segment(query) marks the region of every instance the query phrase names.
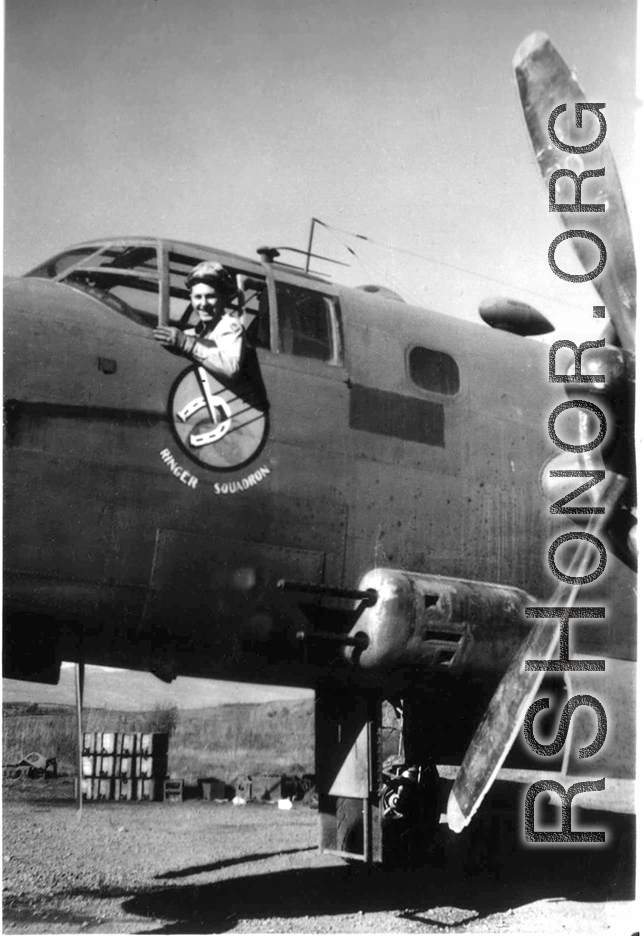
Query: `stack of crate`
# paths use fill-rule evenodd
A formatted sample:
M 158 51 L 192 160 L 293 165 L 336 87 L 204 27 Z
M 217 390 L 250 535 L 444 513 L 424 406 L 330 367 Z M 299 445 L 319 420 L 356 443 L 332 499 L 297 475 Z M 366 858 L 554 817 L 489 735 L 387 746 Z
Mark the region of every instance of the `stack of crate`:
M 83 764 L 82 790 L 84 800 L 153 800 L 159 797 L 163 779 L 167 775 L 168 735 L 160 733 L 135 733 L 89 732 L 84 734 L 82 758 Z

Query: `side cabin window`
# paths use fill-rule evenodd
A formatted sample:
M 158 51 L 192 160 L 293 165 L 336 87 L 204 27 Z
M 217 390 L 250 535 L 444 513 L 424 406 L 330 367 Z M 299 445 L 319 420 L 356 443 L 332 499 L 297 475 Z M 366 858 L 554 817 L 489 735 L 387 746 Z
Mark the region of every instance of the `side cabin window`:
M 435 393 L 452 396 L 458 393 L 460 386 L 460 376 L 457 363 L 451 356 L 443 352 L 429 349 L 424 347 L 416 346 L 409 352 L 409 371 L 412 381 L 421 389 Z

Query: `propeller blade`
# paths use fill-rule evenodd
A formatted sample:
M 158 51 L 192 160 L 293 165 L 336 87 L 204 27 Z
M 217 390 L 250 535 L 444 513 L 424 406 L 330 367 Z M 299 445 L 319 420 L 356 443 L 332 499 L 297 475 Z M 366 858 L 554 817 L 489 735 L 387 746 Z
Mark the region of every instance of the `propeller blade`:
M 634 351 L 636 291 L 635 253 L 630 223 L 615 164 L 606 138 L 593 152 L 578 154 L 565 153 L 549 139 L 548 122 L 553 109 L 565 103 L 568 109 L 557 117 L 554 130 L 560 141 L 577 147 L 592 144 L 599 133 L 598 118 L 583 111 L 582 129 L 575 126 L 575 104 L 588 102 L 576 78 L 544 33 L 533 33 L 520 44 L 513 61 L 517 85 L 528 131 L 540 171 L 547 185 L 554 170 L 567 169 L 579 175 L 585 170 L 605 168 L 604 176 L 585 180 L 582 187 L 581 201 L 585 204 L 605 204 L 604 212 L 560 212 L 559 217 L 566 228 L 587 230 L 597 235 L 606 247 L 607 259 L 604 269 L 593 282 L 610 317 L 622 347 Z M 572 243 L 586 272 L 593 270 L 598 262 L 598 249 L 590 240 L 574 237 Z M 575 191 L 574 178 L 559 179 L 556 184 L 556 203 L 573 204 Z
M 470 822 L 500 769 L 540 686 L 544 673 L 525 671 L 525 659 L 548 659 L 553 656 L 559 643 L 559 623 L 547 620 L 532 627 L 502 679 L 468 748 L 451 790 L 447 808 L 447 820 L 451 831 L 460 832 Z M 621 497 L 627 481 L 619 475 L 612 475 L 611 487 L 607 493 L 605 515 L 596 515 L 596 523 L 589 526 L 589 532 L 598 535 Z M 571 563 L 571 574 L 577 577 L 585 575 L 591 559 L 591 545 L 586 541 L 580 541 Z M 569 607 L 574 603 L 580 586 L 560 583 L 547 604 Z
M 629 219 L 613 158 L 606 140 L 589 153 L 567 153 L 551 141 L 548 128 L 551 111 L 565 103 L 567 110 L 559 114 L 553 129 L 560 141 L 578 147 L 593 143 L 598 129 L 597 109 L 595 119 L 584 113 L 581 129 L 575 126 L 575 105 L 587 101 L 574 75 L 543 33 L 533 33 L 521 44 L 515 55 L 513 64 L 527 128 L 541 173 L 548 187 L 552 173 L 560 169 L 569 170 L 578 176 L 588 169 L 604 169 L 604 176 L 586 178 L 581 197 L 582 204 L 604 204 L 605 211 L 584 212 L 582 225 L 577 212 L 559 212 L 563 223 L 569 229 L 583 229 L 596 234 L 607 248 L 606 266 L 593 282 L 605 306 L 622 347 L 632 352 L 635 344 L 635 301 L 636 281 L 634 251 Z M 525 672 L 525 659 L 549 659 L 555 652 L 559 642 L 559 624 L 547 621 L 531 628 L 512 663 L 504 675 L 468 748 L 450 793 L 446 816 L 451 830 L 459 832 L 470 822 L 503 763 L 542 681 L 543 672 Z M 607 475 L 605 510 L 588 529 L 597 533 L 611 524 L 629 481 L 611 470 Z M 593 270 L 597 262 L 597 247 L 585 239 L 574 237 L 573 244 L 585 272 Z M 570 607 L 574 602 L 580 586 L 560 583 L 548 604 Z M 564 177 L 555 184 L 555 204 L 574 203 L 575 178 Z M 570 565 L 575 577 L 583 576 L 590 560 L 590 545 L 582 540 Z

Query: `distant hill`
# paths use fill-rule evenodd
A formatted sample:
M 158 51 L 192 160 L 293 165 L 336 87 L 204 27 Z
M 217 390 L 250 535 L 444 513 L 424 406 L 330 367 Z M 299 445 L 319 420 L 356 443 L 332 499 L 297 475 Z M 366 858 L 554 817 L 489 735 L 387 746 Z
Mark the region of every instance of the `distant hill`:
M 180 677 L 168 686 L 151 674 L 117 669 L 87 666 L 85 672 L 84 704 L 88 707 L 133 711 L 151 710 L 158 706 L 176 706 L 181 709 L 198 709 L 233 703 L 260 703 L 281 700 L 297 700 L 313 698 L 313 691 L 297 688 L 266 686 Z M 75 697 L 73 665 L 63 663 L 59 685 L 54 686 L 17 680 L 3 679 L 3 699 L 4 703 L 19 702 L 73 705 Z
M 171 776 L 182 777 L 194 782 L 198 777 L 218 776 L 229 782 L 238 774 L 314 772 L 314 703 L 311 699 L 277 700 L 270 702 L 221 704 L 193 709 L 147 711 L 86 707 L 83 716 L 83 732 L 128 732 L 157 731 L 170 732 L 168 769 Z M 3 763 L 16 764 L 29 752 L 38 751 L 47 757 L 56 756 L 60 771 L 74 774 L 77 766 L 77 728 L 74 707 L 66 703 L 12 702 L 5 700 L 3 707 Z M 168 722 L 167 715 L 172 715 L 172 728 Z

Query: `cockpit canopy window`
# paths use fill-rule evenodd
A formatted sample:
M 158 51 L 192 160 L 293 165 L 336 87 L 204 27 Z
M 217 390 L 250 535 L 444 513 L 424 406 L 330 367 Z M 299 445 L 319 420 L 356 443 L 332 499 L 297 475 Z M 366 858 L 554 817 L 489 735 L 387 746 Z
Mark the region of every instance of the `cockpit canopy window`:
M 156 273 L 158 269 L 156 247 L 144 245 L 110 245 L 102 250 L 100 257 L 92 261 L 92 265 L 116 269 L 135 271 L 143 274 Z
M 53 279 L 59 276 L 65 271 L 90 256 L 97 253 L 99 247 L 84 247 L 74 248 L 57 255 L 27 273 L 26 276 L 38 278 Z
M 417 346 L 410 351 L 409 358 L 409 370 L 412 381 L 419 387 L 424 390 L 445 395 L 455 395 L 460 390 L 460 378 L 458 366 L 455 360 L 446 353 Z
M 220 260 L 237 280 L 240 292 L 229 300 L 228 309 L 242 316 L 249 344 L 255 347 L 271 349 L 271 316 L 266 278 L 254 264 L 246 269 L 231 265 L 213 251 L 180 244 L 136 243 L 129 241 L 114 241 L 76 247 L 56 256 L 30 271 L 26 276 L 53 279 L 89 295 L 142 327 L 155 328 L 166 302 L 169 322 L 180 328 L 190 327 L 199 320 L 191 307 L 186 280 L 191 270 L 204 260 Z M 342 358 L 340 310 L 336 299 L 315 290 L 276 280 L 278 346 L 272 349 L 285 354 L 313 359 L 338 365 Z M 161 247 L 167 251 L 167 264 L 161 256 Z M 160 302 L 159 290 L 163 279 L 164 293 Z M 164 291 L 167 271 L 167 297 Z
M 157 324 L 159 280 L 156 246 L 111 244 L 79 261 L 74 269 L 60 278 L 61 282 L 83 291 L 140 325 L 151 328 Z

